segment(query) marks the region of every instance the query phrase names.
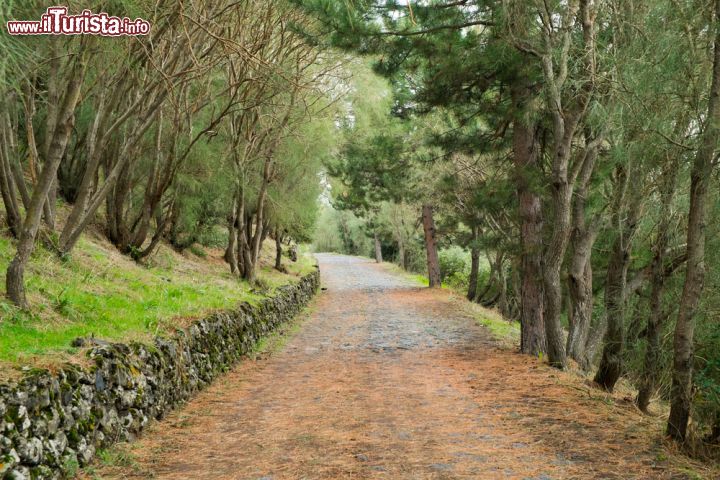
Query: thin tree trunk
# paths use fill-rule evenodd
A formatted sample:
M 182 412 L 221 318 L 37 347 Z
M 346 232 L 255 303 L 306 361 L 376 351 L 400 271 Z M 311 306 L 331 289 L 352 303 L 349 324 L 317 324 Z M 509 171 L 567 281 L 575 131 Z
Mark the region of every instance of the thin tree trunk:
M 398 244 L 398 248 L 399 262 L 401 267 L 406 270 L 407 269 L 406 254 L 405 246 L 403 241 L 399 239 Z
M 485 285 L 480 291 L 479 287 L 474 297 L 473 301 L 484 305 L 488 304 L 485 299 L 486 296 L 490 291 L 492 287 L 496 280 L 496 276 L 498 275 L 497 268 L 498 263 L 497 260 L 497 256 L 501 254 L 496 251 L 496 260 L 494 261 L 491 259 L 490 254 L 486 251 L 486 256 L 488 263 L 490 266 L 490 271 Z
M 58 182 L 56 173 L 49 188 L 46 200 L 43 206 L 43 218 L 48 229 L 54 232 L 55 228 L 55 223 L 56 209 Z
M 5 133 L 4 143 L 5 153 L 8 164 L 13 176 L 15 186 L 20 194 L 23 206 L 27 209 L 30 203 L 30 196 L 25 181 L 21 166 L 18 160 L 18 153 L 16 141 L 17 137 L 17 132 L 14 128 L 8 112 L 6 110 L 4 118 L 0 120 L 5 122 Z M 28 115 L 32 115 L 29 111 L 25 111 L 27 129 L 27 123 L 32 123 L 32 116 L 28 119 Z M 31 144 L 29 150 L 32 150 L 32 144 Z
M 21 230 L 16 253 L 6 272 L 6 290 L 8 298 L 19 307 L 28 308 L 24 285 L 24 274 L 27 263 L 34 248 L 35 239 L 39 228 L 44 206 L 56 176 L 57 170 L 64 154 L 73 127 L 75 110 L 77 104 L 79 100 L 86 69 L 85 43 L 81 41 L 80 50 L 75 58 L 73 67 L 69 73 L 69 78 L 62 105 L 58 113 L 57 123 L 54 129 L 45 164 L 39 177 Z
M 398 243 L 399 253 L 401 265 L 404 270 L 408 269 L 407 247 L 406 246 L 409 240 L 408 240 L 411 234 L 406 234 L 407 231 L 405 221 L 402 212 L 400 212 L 400 216 L 398 232 Z
M 544 318 L 548 358 L 550 365 L 559 368 L 566 368 L 566 351 L 561 321 L 562 305 L 562 295 L 561 270 L 570 234 L 571 204 L 573 187 L 568 179 L 567 164 L 567 159 L 559 161 L 562 165 L 554 165 L 551 188 L 552 208 L 553 215 L 551 229 L 551 236 L 543 257 Z M 569 157 L 569 142 L 555 156 L 560 156 L 562 151 L 565 157 Z
M 503 255 L 499 253 L 497 257 L 498 263 L 498 269 L 497 267 L 498 276 L 497 276 L 499 284 L 499 296 L 497 302 L 498 307 L 501 313 L 505 317 L 509 317 L 510 314 L 507 296 L 507 280 L 503 264 Z
M 11 161 L 10 166 L 14 179 L 16 185 L 20 194 L 23 205 L 26 209 L 29 207 L 30 201 L 30 195 L 28 191 L 20 164 L 16 161 Z
M 276 229 L 275 236 L 276 255 L 275 262 L 275 269 L 281 271 L 282 269 L 282 236 L 280 232 L 280 229 Z
M 149 245 L 145 248 L 141 249 L 142 245 L 138 245 L 137 250 L 131 251 L 131 256 L 135 261 L 139 261 L 151 255 L 157 247 L 165 234 L 165 230 L 169 221 L 174 202 L 174 198 L 170 204 L 165 215 L 162 214 L 162 207 L 158 212 L 156 216 L 156 229 L 150 241 Z
M 6 137 L 12 134 L 4 129 L 4 124 L 0 124 L 0 192 L 5 206 L 6 216 L 6 223 L 14 238 L 19 238 L 22 223 L 22 219 L 17 199 L 15 184 L 10 165 L 10 153 L 7 147 L 9 143 Z
M 61 94 L 58 83 L 52 79 L 60 78 L 61 56 L 58 48 L 61 43 L 61 38 L 55 38 L 50 40 L 50 47 L 49 78 L 47 94 L 48 101 L 46 111 L 46 130 L 45 141 L 43 146 L 44 164 L 49 161 L 54 135 L 54 130 L 58 124 L 58 117 L 60 110 Z M 55 194 L 53 185 L 56 181 L 57 174 L 55 174 L 48 189 L 47 198 L 43 206 L 43 214 L 46 225 L 52 230 L 54 230 L 54 210 Z
M 237 204 L 238 227 L 237 228 L 237 250 L 238 272 L 243 279 L 247 279 L 247 272 L 250 255 L 249 252 L 250 248 L 249 241 L 251 237 L 252 219 L 248 220 L 245 210 L 244 192 L 241 188 L 238 195 Z
M 580 360 L 580 364 L 583 370 L 588 371 L 592 368 L 603 339 L 607 329 L 607 316 L 604 312 L 591 327 L 585 344 L 584 353 Z
M 441 288 L 441 279 L 439 261 L 437 248 L 436 233 L 433 215 L 433 207 L 427 204 L 422 206 L 422 215 L 425 238 L 425 242 L 427 257 L 428 279 L 430 288 Z
M 695 315 L 704 286 L 705 272 L 705 247 L 708 187 L 720 128 L 720 29 L 717 25 L 720 15 L 720 0 L 715 0 L 715 29 L 713 74 L 709 98 L 707 118 L 701 144 L 696 154 L 691 174 L 690 202 L 687 235 L 687 263 L 686 276 L 677 318 L 674 339 L 674 351 L 673 374 L 671 392 L 671 411 L 668 419 L 667 432 L 673 439 L 682 440 L 686 438 L 688 424 L 691 412 L 692 394 Z
M 670 239 L 671 217 L 671 211 L 676 182 L 677 169 L 673 166 L 669 166 L 665 169 L 661 192 L 661 207 L 659 213 L 659 221 L 651 270 L 650 310 L 647 321 L 646 332 L 646 348 L 642 380 L 636 401 L 638 408 L 646 413 L 652 397 L 656 392 L 660 368 L 659 362 L 662 325 L 666 316 L 664 312 L 662 302 L 666 277 L 665 270 L 665 258 Z
M 383 262 L 381 245 L 377 232 L 374 232 L 374 243 L 375 259 L 376 263 L 381 263 Z
M 628 260 L 627 256 L 628 252 L 623 247 L 623 242 L 619 235 L 614 244 L 608 268 L 605 290 L 605 308 L 608 316 L 607 329 L 605 336 L 602 359 L 594 380 L 599 386 L 608 391 L 612 391 L 623 371 L 622 355 L 624 350 L 625 337 L 624 332 L 624 291 Z
M 237 198 L 233 198 L 233 204 L 231 213 L 228 219 L 228 245 L 224 257 L 228 264 L 230 265 L 231 273 L 236 275 L 238 272 L 238 257 L 237 253 L 238 237 L 238 218 L 237 214 L 238 208 L 238 203 Z
M 245 273 L 244 277 L 249 283 L 254 283 L 256 276 L 256 266 L 259 256 L 264 233 L 263 229 L 264 223 L 264 205 L 269 175 L 269 164 L 267 159 L 265 171 L 264 180 L 259 193 L 257 211 L 255 215 L 255 232 L 249 242 L 250 248 L 246 250 L 247 255 L 245 259 Z M 252 231 L 248 226 L 248 232 Z M 253 225 L 251 221 L 250 227 Z
M 585 357 L 585 349 L 590 329 L 593 306 L 592 279 L 592 268 L 590 260 L 590 246 L 587 253 L 574 251 L 568 287 L 570 302 L 570 316 L 572 317 L 567 342 L 568 355 L 580 364 Z
M 243 248 L 243 279 L 252 284 L 254 284 L 256 279 L 256 258 L 254 254 L 255 249 L 253 239 L 260 233 L 256 231 L 261 228 L 261 224 L 257 223 L 255 225 L 256 232 L 254 237 L 252 234 L 253 221 L 251 216 L 245 227 L 246 240 L 245 241 L 245 248 Z
M 473 225 L 472 230 L 471 257 L 471 267 L 468 284 L 467 299 L 471 301 L 475 299 L 477 293 L 479 269 L 480 251 L 479 247 L 477 243 L 479 238 L 479 227 Z
M 637 170 L 638 166 L 628 172 L 621 166 L 619 170 L 619 182 L 613 209 L 613 224 L 617 232 L 608 265 L 607 276 L 605 288 L 605 308 L 607 316 L 607 329 L 605 334 L 602 358 L 596 374 L 593 380 L 604 390 L 613 391 L 615 385 L 623 373 L 623 355 L 625 347 L 625 299 L 628 266 L 629 267 L 632 242 L 639 219 L 642 200 L 642 189 L 640 185 L 633 185 L 632 191 L 628 191 L 633 174 Z

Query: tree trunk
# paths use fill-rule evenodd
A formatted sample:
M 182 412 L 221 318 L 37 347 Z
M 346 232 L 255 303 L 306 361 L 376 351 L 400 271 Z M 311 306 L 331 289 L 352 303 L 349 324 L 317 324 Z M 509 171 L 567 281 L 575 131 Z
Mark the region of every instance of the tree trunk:
M 490 292 L 496 280 L 498 274 L 497 269 L 498 262 L 497 258 L 500 254 L 500 252 L 496 252 L 496 259 L 494 262 L 487 251 L 486 256 L 488 263 L 490 266 L 490 271 L 485 286 L 481 289 L 477 288 L 475 296 L 473 300 L 477 303 L 484 305 L 489 305 L 486 299 L 486 295 Z
M 590 328 L 590 332 L 586 341 L 583 356 L 581 357 L 580 364 L 583 370 L 588 371 L 592 368 L 593 364 L 606 332 L 607 326 L 607 317 L 606 313 L 603 313 Z
M 619 167 L 618 184 L 613 209 L 613 225 L 616 229 L 616 235 L 608 265 L 605 289 L 605 308 L 607 316 L 607 329 L 605 333 L 602 358 L 594 380 L 601 388 L 607 391 L 613 391 L 615 385 L 623 373 L 623 356 L 625 345 L 625 311 L 627 271 L 629 266 L 632 242 L 639 219 L 642 200 L 642 189 L 640 185 L 632 184 L 632 190 L 628 195 L 629 183 L 640 165 L 636 165 L 634 169 L 628 172 L 623 167 Z
M 279 271 L 283 270 L 282 269 L 282 236 L 278 228 L 275 233 L 276 258 L 275 259 L 275 269 Z
M 658 229 L 654 247 L 654 253 L 651 268 L 651 279 L 650 310 L 647 321 L 646 332 L 646 348 L 642 380 L 636 401 L 638 407 L 642 412 L 647 412 L 650 401 L 656 390 L 660 371 L 659 365 L 662 324 L 667 316 L 664 312 L 662 302 L 666 277 L 665 270 L 665 258 L 670 238 L 671 218 L 671 211 L 676 182 L 677 166 L 673 161 L 673 165 L 667 167 L 663 173 L 663 177 Z
M 497 302 L 498 308 L 504 317 L 509 318 L 510 313 L 507 296 L 507 280 L 503 264 L 503 254 L 498 253 L 497 257 L 498 265 L 497 271 L 498 273 L 497 277 L 499 284 L 499 294 Z
M 585 363 L 585 351 L 591 324 L 593 305 L 592 278 L 592 268 L 591 261 L 593 245 L 597 235 L 599 222 L 596 218 L 588 228 L 585 216 L 585 207 L 594 166 L 597 156 L 597 150 L 593 149 L 588 152 L 579 175 L 578 182 L 574 197 L 573 208 L 573 227 L 570 239 L 572 253 L 568 275 L 568 290 L 570 301 L 570 307 L 568 314 L 570 320 L 567 342 L 567 354 L 580 364 Z
M 383 262 L 381 245 L 377 232 L 374 232 L 374 245 L 375 257 L 376 263 L 381 263 Z
M 624 295 L 625 283 L 629 253 L 624 249 L 622 240 L 618 238 L 614 243 L 608 268 L 605 290 L 605 307 L 608 319 L 602 359 L 594 380 L 600 387 L 608 391 L 612 391 L 623 370 L 622 357 L 625 339 L 624 330 Z
M 86 70 L 85 43 L 81 41 L 80 51 L 74 61 L 73 67 L 68 74 L 68 81 L 62 104 L 57 117 L 57 123 L 54 129 L 46 160 L 36 186 L 22 226 L 15 256 L 8 267 L 6 274 L 6 290 L 8 298 L 19 307 L 28 308 L 24 285 L 24 274 L 27 263 L 34 248 L 35 239 L 39 228 L 44 206 L 56 177 L 57 170 L 64 154 L 73 127 L 75 110 L 77 104 L 79 100 Z
M 262 245 L 264 238 L 267 233 L 264 228 L 265 224 L 264 209 L 266 196 L 272 173 L 273 164 L 272 151 L 269 151 L 264 161 L 263 172 L 263 178 L 257 198 L 257 204 L 255 216 L 255 230 L 254 235 L 248 237 L 248 245 L 250 248 L 246 249 L 244 278 L 251 283 L 255 283 L 256 273 L 256 268 Z M 252 232 L 252 219 L 246 228 L 248 234 Z
M 475 299 L 477 292 L 479 270 L 480 250 L 477 244 L 479 236 L 479 228 L 473 225 L 472 230 L 471 257 L 471 267 L 468 284 L 467 299 L 471 301 Z
M 6 134 L 4 139 L 5 147 L 5 153 L 13 179 L 21 198 L 23 206 L 27 209 L 30 203 L 30 196 L 25 181 L 21 165 L 19 159 L 17 144 L 17 130 L 14 126 L 7 111 L 5 117 L 0 120 L 4 122 Z M 32 122 L 32 116 L 28 120 L 27 116 L 32 114 L 26 111 L 26 124 Z M 31 91 L 28 95 L 32 95 Z M 12 154 L 7 151 L 9 149 Z
M 436 233 L 433 216 L 433 207 L 430 205 L 422 205 L 422 217 L 424 230 L 426 251 L 427 255 L 427 261 L 429 288 L 441 288 L 441 280 L 439 262 L 436 239 Z
M 636 401 L 637 406 L 642 412 L 647 413 L 650 402 L 656 392 L 660 370 L 661 337 L 662 325 L 667 317 L 661 310 L 656 309 L 655 285 L 653 287 L 651 302 L 651 311 L 649 315 L 646 330 L 647 345 L 646 348 L 642 378 L 642 382 L 639 389 Z
M 237 213 L 237 198 L 233 197 L 233 205 L 228 220 L 228 245 L 224 257 L 227 263 L 230 265 L 231 273 L 234 274 L 238 273 L 237 249 L 238 237 L 238 231 L 237 224 L 238 220 Z
M 7 225 L 13 237 L 18 238 L 20 235 L 22 219 L 17 199 L 15 184 L 10 165 L 10 153 L 7 147 L 9 142 L 7 141 L 6 136 L 12 134 L 4 129 L 4 125 L 0 124 L 0 190 L 5 208 Z
M 687 236 L 687 263 L 686 276 L 678 313 L 674 338 L 674 351 L 673 374 L 671 393 L 671 408 L 667 428 L 668 435 L 677 440 L 685 440 L 691 411 L 694 343 L 694 319 L 704 284 L 705 272 L 705 234 L 707 210 L 708 185 L 715 155 L 717 140 L 720 129 L 720 28 L 716 28 L 714 46 L 714 58 L 713 71 L 706 124 L 701 143 L 694 161 L 691 174 L 690 203 Z M 715 0 L 715 23 L 720 19 L 720 0 Z
M 403 241 L 399 239 L 398 244 L 398 249 L 399 261 L 400 265 L 403 269 L 407 269 L 406 254 L 405 246 Z
M 567 347 L 568 355 L 576 361 L 581 364 L 585 356 L 585 349 L 590 329 L 593 306 L 592 279 L 592 268 L 590 260 L 590 252 L 576 252 L 573 255 L 571 271 L 569 275 L 568 289 L 570 301 L 570 310 L 569 315 L 572 319 L 567 340 Z
M 517 112 L 522 113 L 522 117 L 515 120 L 513 127 L 513 154 L 519 207 L 520 229 L 520 298 L 521 352 L 535 356 L 546 352 L 546 342 L 544 320 L 544 297 L 542 285 L 542 233 L 543 223 L 540 196 L 533 190 L 533 177 L 540 174 L 539 170 L 537 127 L 526 104 L 532 94 L 529 88 L 518 87 L 512 89 L 513 102 Z
M 576 175 L 576 167 L 585 164 L 591 147 L 586 146 L 583 155 L 571 165 L 574 138 L 578 127 L 585 114 L 594 90 L 595 52 L 594 6 L 592 0 L 581 0 L 575 5 L 582 26 L 584 54 L 582 58 L 583 79 L 578 82 L 578 90 L 569 98 L 563 97 L 563 84 L 566 80 L 563 74 L 556 75 L 556 67 L 563 73 L 568 68 L 569 57 L 564 49 L 557 58 L 552 51 L 546 51 L 539 57 L 543 72 L 544 91 L 552 123 L 551 130 L 553 138 L 550 156 L 551 165 L 549 186 L 552 205 L 552 222 L 549 226 L 550 237 L 543 255 L 544 317 L 549 364 L 558 368 L 566 368 L 566 352 L 561 321 L 562 299 L 561 271 L 570 235 L 571 205 Z M 546 45 L 552 44 L 550 29 L 541 29 Z M 563 33 L 566 49 L 571 41 L 571 33 L 567 30 Z
M 47 228 L 54 232 L 55 228 L 55 223 L 57 195 L 57 175 L 55 175 L 49 188 L 46 200 L 43 206 L 43 218 Z
M 544 317 L 548 358 L 550 365 L 561 369 L 566 367 L 566 356 L 564 336 L 561 322 L 562 298 L 561 271 L 570 233 L 570 210 L 572 195 L 572 188 L 567 178 L 567 169 L 565 168 L 563 173 L 554 175 L 551 188 L 552 208 L 553 215 L 551 230 L 551 237 L 544 253 L 543 283 L 544 293 Z

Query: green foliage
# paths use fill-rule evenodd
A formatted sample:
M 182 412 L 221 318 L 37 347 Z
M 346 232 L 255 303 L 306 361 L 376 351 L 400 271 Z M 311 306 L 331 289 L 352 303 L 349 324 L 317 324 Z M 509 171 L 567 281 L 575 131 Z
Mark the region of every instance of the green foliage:
M 455 285 L 459 285 L 467 282 L 467 278 L 470 270 L 470 253 L 458 246 L 451 246 L 438 252 L 440 267 L 442 281 Z
M 319 215 L 312 245 L 313 250 L 317 252 L 323 252 L 344 253 L 344 247 L 340 232 L 336 211 L 328 206 L 323 206 Z
M 194 244 L 189 247 L 190 252 L 191 252 L 195 255 L 202 258 L 206 258 L 207 257 L 207 253 L 200 247 Z
M 339 211 L 325 205 L 321 211 L 314 237 L 313 250 L 317 252 L 331 252 L 348 254 L 352 255 L 369 256 L 373 255 L 373 246 L 370 239 L 366 234 L 365 221 L 357 217 L 351 211 Z

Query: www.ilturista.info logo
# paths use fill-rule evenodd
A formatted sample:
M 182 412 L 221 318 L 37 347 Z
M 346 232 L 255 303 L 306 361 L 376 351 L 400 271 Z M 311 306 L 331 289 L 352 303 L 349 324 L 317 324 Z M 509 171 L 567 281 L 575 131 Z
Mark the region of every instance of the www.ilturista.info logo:
M 109 15 L 103 12 L 96 14 L 87 9 L 77 15 L 68 15 L 68 8 L 63 6 L 56 6 L 48 8 L 39 21 L 7 21 L 7 30 L 10 35 L 80 35 L 84 34 L 106 36 L 147 35 L 150 31 L 150 23 L 140 18 L 133 20 Z

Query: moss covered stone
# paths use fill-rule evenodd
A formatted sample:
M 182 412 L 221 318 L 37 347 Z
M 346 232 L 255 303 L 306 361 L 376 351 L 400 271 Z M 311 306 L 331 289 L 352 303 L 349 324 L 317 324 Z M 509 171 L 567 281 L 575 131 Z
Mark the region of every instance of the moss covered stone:
M 215 313 L 195 322 L 185 331 L 179 331 L 170 338 L 156 338 L 153 345 L 134 343 L 129 345 L 100 343 L 89 349 L 88 354 L 94 365 L 87 370 L 70 364 L 55 374 L 40 370 L 31 371 L 17 383 L 0 385 L 0 439 L 0 478 L 56 479 L 73 476 L 79 466 L 89 462 L 96 450 L 118 440 L 135 438 L 151 419 L 159 418 L 231 367 L 236 360 L 250 351 L 260 337 L 290 319 L 304 307 L 318 289 L 320 272 L 316 271 L 295 284 L 279 288 L 274 296 L 251 304 L 242 304 L 235 311 Z

